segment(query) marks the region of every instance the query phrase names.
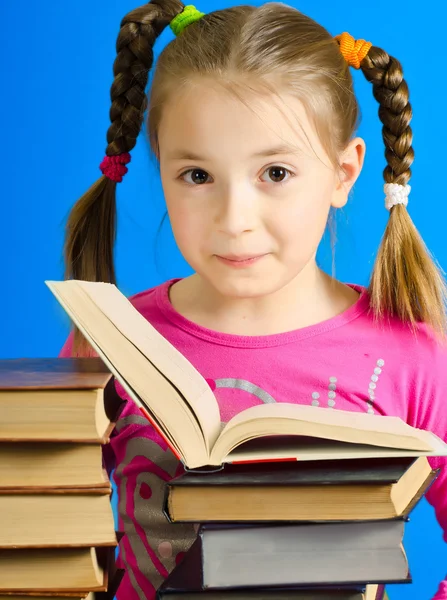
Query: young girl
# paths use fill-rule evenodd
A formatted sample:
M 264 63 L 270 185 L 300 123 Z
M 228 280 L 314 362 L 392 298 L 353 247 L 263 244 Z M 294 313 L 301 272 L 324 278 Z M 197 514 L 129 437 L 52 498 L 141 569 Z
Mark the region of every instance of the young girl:
M 445 285 L 407 213 L 412 146 L 411 109 L 400 63 L 383 50 L 346 33 L 334 38 L 314 21 L 284 4 L 269 3 L 260 7 L 240 6 L 205 14 L 176 0 L 155 0 L 129 13 L 122 21 L 117 46 L 106 157 L 101 164 L 103 175 L 76 204 L 68 220 L 66 250 L 67 278 L 115 282 L 113 255 L 116 183 L 121 181 L 148 108 L 148 135 L 159 164 L 166 203 L 176 242 L 195 274 L 170 281 L 132 297 L 133 305 L 202 372 L 217 397 L 224 422 L 241 410 L 263 402 L 294 402 L 318 407 L 398 416 L 413 426 L 433 431 L 445 440 L 447 425 L 444 392 L 447 386 Z M 122 388 L 117 389 L 128 402 L 104 455 L 119 492 L 119 528 L 125 532 L 118 560 L 126 573 L 117 598 L 135 600 L 150 599 L 192 543 L 197 532 L 192 525 L 169 524 L 162 513 L 165 485 L 182 467 Z M 315 255 L 332 209 L 343 207 L 362 168 L 366 144 L 354 134 L 359 116 L 349 67 L 361 68 L 379 102 L 387 164 L 384 174 L 389 220 L 368 289 L 335 281 L 317 267 Z M 447 533 L 447 475 L 443 470 L 427 495 L 443 528 Z M 168 24 L 177 36 L 159 57 L 148 103 L 144 94 L 156 39 Z M 61 356 L 94 354 L 76 332 L 68 338 Z M 447 600 L 447 582 L 441 582 L 435 598 Z M 433 467 L 444 467 L 445 459 L 431 459 Z

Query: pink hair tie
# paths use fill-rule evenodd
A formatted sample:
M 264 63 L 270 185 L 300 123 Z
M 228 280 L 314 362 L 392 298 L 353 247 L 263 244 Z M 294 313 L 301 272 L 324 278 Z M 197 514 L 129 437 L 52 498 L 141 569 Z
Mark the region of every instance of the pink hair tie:
M 131 157 L 129 153 L 122 153 L 122 154 L 111 156 L 106 156 L 100 164 L 100 168 L 103 174 L 111 180 L 115 182 L 122 182 L 123 176 L 128 172 L 128 168 L 124 165 L 131 161 Z

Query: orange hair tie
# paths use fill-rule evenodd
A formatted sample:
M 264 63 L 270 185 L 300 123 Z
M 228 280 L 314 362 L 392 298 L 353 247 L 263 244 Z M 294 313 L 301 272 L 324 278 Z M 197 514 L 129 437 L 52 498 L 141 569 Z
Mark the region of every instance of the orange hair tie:
M 355 40 L 349 33 L 345 32 L 335 37 L 336 40 L 339 44 L 341 52 L 347 63 L 358 70 L 362 61 L 367 55 L 373 44 L 362 39 Z

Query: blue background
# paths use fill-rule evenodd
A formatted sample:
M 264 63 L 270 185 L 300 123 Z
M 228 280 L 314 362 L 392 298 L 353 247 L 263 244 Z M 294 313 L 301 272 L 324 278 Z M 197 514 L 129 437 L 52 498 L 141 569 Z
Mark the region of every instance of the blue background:
M 39 3 L 29 1 L 1 3 L 2 41 L 1 65 L 2 79 L 2 188 L 0 204 L 1 309 L 0 357 L 56 356 L 69 330 L 69 322 L 44 284 L 44 280 L 63 278 L 62 250 L 64 226 L 70 207 L 100 175 L 98 166 L 104 155 L 116 38 L 121 18 L 139 3 L 127 0 L 78 0 L 74 3 L 49 1 Z M 414 0 L 393 8 L 386 0 L 356 5 L 310 0 L 292 0 L 288 3 L 319 21 L 334 35 L 346 30 L 356 37 L 368 39 L 402 61 L 414 111 L 415 157 L 409 211 L 432 252 L 443 267 L 447 265 L 445 226 L 447 212 L 444 185 L 444 141 L 447 132 L 443 105 L 446 88 L 443 72 L 445 13 L 440 1 L 418 6 Z M 156 232 L 165 212 L 162 191 L 154 160 L 149 156 L 147 140 L 141 135 L 132 156 L 129 173 L 118 188 L 119 221 L 116 260 L 119 287 L 128 295 L 157 284 L 170 277 L 189 275 L 190 270 L 177 251 L 167 220 L 157 241 Z M 370 87 L 360 72 L 354 73 L 363 119 L 359 132 L 368 145 L 365 166 L 348 207 L 337 216 L 336 276 L 342 280 L 366 284 L 387 218 L 383 200 L 384 149 L 376 104 Z M 447 570 L 447 550 L 431 507 L 424 501 L 416 509 L 406 531 L 405 543 L 414 580 L 413 585 L 395 585 L 390 588 L 391 600 L 423 600 L 431 598 Z M 196 5 L 205 12 L 233 5 L 234 1 L 206 1 Z M 331 249 L 326 238 L 319 254 L 322 265 L 331 271 Z M 173 38 L 169 27 L 157 41 L 156 54 Z

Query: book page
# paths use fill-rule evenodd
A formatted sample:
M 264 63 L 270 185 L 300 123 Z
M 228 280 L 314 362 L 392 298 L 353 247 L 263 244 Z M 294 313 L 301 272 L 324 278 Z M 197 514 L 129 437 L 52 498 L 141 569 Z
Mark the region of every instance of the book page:
M 267 437 L 254 439 L 237 447 L 224 458 L 223 463 L 248 463 L 292 460 L 303 461 L 338 460 L 349 459 L 372 458 L 414 457 L 423 456 L 447 456 L 447 445 L 431 433 L 434 450 L 430 452 L 382 447 L 363 444 L 358 444 L 314 438 L 310 444 L 308 438 L 301 438 L 297 436 Z
M 164 376 L 181 392 L 197 418 L 203 432 L 208 453 L 210 451 L 220 433 L 221 421 L 217 400 L 208 384 L 202 376 L 180 351 L 179 351 L 146 320 L 132 305 L 129 301 L 113 284 L 78 281 L 83 290 L 125 337 L 133 343 L 160 372 Z
M 212 464 L 220 464 L 229 453 L 240 444 L 252 438 L 274 435 L 287 435 L 306 436 L 346 442 L 412 450 L 432 451 L 429 433 L 413 428 L 398 418 L 339 410 L 333 410 L 288 403 L 258 405 L 245 410 L 231 419 L 224 428 L 211 454 Z
M 194 413 L 178 391 L 167 378 L 162 375 L 140 351 L 114 324 L 76 282 L 71 280 L 63 282 L 46 282 L 72 319 L 115 375 L 129 395 L 140 406 L 142 402 L 147 408 L 148 412 L 154 416 L 154 420 L 170 445 L 173 438 L 185 464 L 192 467 L 207 464 L 208 456 L 202 431 Z M 135 310 L 129 302 L 131 312 Z

